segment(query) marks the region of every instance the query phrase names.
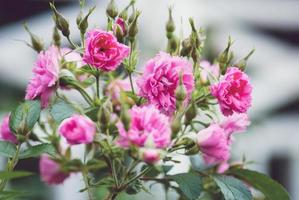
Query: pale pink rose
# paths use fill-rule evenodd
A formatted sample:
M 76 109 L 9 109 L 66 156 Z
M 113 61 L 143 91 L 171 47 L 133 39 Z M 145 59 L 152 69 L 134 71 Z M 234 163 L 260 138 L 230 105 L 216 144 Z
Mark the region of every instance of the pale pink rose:
M 146 147 L 162 149 L 167 147 L 170 145 L 171 137 L 171 133 L 169 119 L 167 116 L 159 112 L 155 107 L 151 106 L 146 106 L 140 107 L 134 106 L 129 112 L 131 119 L 130 126 L 128 131 L 125 130 L 123 124 L 120 122 L 117 123 L 117 127 L 119 132 L 119 139 L 117 142 L 121 147 L 127 148 L 132 145 L 139 147 Z
M 161 153 L 160 151 L 162 150 L 154 149 L 147 149 L 149 148 L 142 150 L 142 160 L 147 163 L 150 164 L 154 164 L 158 162 L 161 158 Z
M 104 71 L 111 71 L 116 69 L 124 59 L 128 56 L 130 52 L 130 48 L 127 46 L 118 42 L 115 36 L 110 32 L 103 31 L 98 29 L 94 29 L 89 31 L 85 42 L 86 48 L 83 57 L 83 61 L 95 67 Z
M 127 78 L 123 80 L 119 79 L 116 79 L 110 82 L 106 89 L 106 94 L 111 100 L 113 104 L 113 105 L 117 107 L 117 109 L 120 109 L 121 99 L 121 94 L 122 92 L 131 91 L 131 86 L 129 78 Z M 128 102 L 132 102 L 131 101 L 130 99 L 124 99 L 124 101 Z
M 209 81 L 209 77 L 211 76 L 215 78 L 218 78 L 220 75 L 220 69 L 218 64 L 212 64 L 208 61 L 204 60 L 200 62 L 201 71 L 200 72 L 200 79 L 202 83 L 203 84 L 207 84 Z
M 0 136 L 2 140 L 11 142 L 12 143 L 17 144 L 17 139 L 16 137 L 10 129 L 9 124 L 9 115 L 6 115 L 3 119 L 0 129 Z
M 230 166 L 228 162 L 226 161 L 225 161 L 221 163 L 217 166 L 216 172 L 220 174 L 222 174 L 230 168 Z
M 66 119 L 60 124 L 59 128 L 59 132 L 62 136 L 66 138 L 67 142 L 72 145 L 79 144 L 87 144 L 93 142 L 95 134 L 96 134 L 96 127 L 93 121 L 86 117 L 81 115 L 74 115 L 71 117 Z
M 235 67 L 228 68 L 226 73 L 219 83 L 214 84 L 210 88 L 212 95 L 218 99 L 222 113 L 226 116 L 231 115 L 235 112 L 240 113 L 244 113 L 248 110 L 251 105 L 251 99 L 252 86 L 249 81 L 247 75 L 239 69 Z
M 40 52 L 38 56 L 37 60 L 33 69 L 33 77 L 30 81 L 27 87 L 25 99 L 28 100 L 32 100 L 37 98 L 40 97 L 42 106 L 44 108 L 48 106 L 50 97 L 54 91 L 54 88 L 56 83 L 58 79 L 59 64 L 58 61 L 58 50 L 55 46 L 51 46 L 48 50 Z
M 60 165 L 51 159 L 46 155 L 42 155 L 40 159 L 39 164 L 40 173 L 42 181 L 48 184 L 59 184 L 63 183 L 65 179 L 69 177 L 70 174 L 68 173 L 63 172 L 60 168 Z
M 166 114 L 170 115 L 175 111 L 176 107 L 176 102 L 175 91 L 179 84 L 179 79 L 180 73 L 182 76 L 182 81 L 186 91 L 187 95 L 185 102 L 185 105 L 190 98 L 191 93 L 194 87 L 194 79 L 192 71 L 192 64 L 186 60 L 182 58 L 178 57 L 174 57 L 161 51 L 158 55 L 151 59 L 146 63 L 145 69 L 143 75 L 137 80 L 137 84 L 139 88 L 139 95 L 147 99 L 151 105 L 152 104 L 161 111 Z
M 122 18 L 118 17 L 115 22 L 114 26 L 113 27 L 114 32 L 115 32 L 116 26 L 117 25 L 119 25 L 123 33 L 123 35 L 126 35 L 127 31 L 126 29 L 126 25 L 124 20 Z
M 233 133 L 237 133 L 244 132 L 250 124 L 250 122 L 247 114 L 245 113 L 234 113 L 233 115 L 225 117 L 222 121 L 220 125 L 224 130 L 228 137 L 228 141 L 231 142 L 231 138 Z
M 229 159 L 230 155 L 230 146 L 227 140 L 227 138 L 226 134 L 222 128 L 217 124 L 212 124 L 207 128 L 200 131 L 197 135 L 197 143 L 199 146 L 201 153 L 202 151 L 203 157 L 204 159 L 207 164 L 215 164 L 220 163 Z

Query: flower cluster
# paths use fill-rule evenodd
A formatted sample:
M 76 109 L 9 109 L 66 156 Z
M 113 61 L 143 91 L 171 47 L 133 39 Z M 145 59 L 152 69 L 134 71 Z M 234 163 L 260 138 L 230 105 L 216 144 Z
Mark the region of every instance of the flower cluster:
M 80 45 L 71 40 L 68 21 L 57 10 L 54 5 L 50 4 L 53 11 L 56 27 L 54 31 L 53 44 L 45 51 L 35 35 L 29 32 L 35 49 L 39 52 L 33 70 L 33 76 L 26 89 L 25 102 L 9 115 L 5 116 L 0 131 L 1 139 L 10 143 L 17 151 L 28 150 L 26 156 L 31 152 L 37 153 L 29 148 L 36 148 L 35 144 L 41 145 L 40 171 L 41 179 L 48 184 L 61 184 L 73 173 L 82 173 L 90 199 L 92 195 L 90 189 L 106 184 L 111 194 L 102 199 L 113 200 L 119 193 L 136 191 L 143 187 L 140 182 L 144 180 L 166 182 L 170 179 L 159 179 L 157 175 L 167 175 L 168 169 L 180 162 L 174 158 L 177 154 L 192 155 L 201 155 L 207 167 L 206 173 L 223 173 L 230 168 L 231 148 L 235 133 L 244 132 L 250 124 L 248 113 L 251 103 L 252 86 L 245 71 L 244 59 L 238 63 L 232 63 L 231 41 L 213 64 L 203 59 L 201 53 L 204 47 L 204 33 L 196 28 L 194 21 L 190 18 L 191 34 L 181 42 L 176 35 L 171 8 L 169 12 L 169 19 L 166 25 L 167 44 L 166 51 L 156 52 L 156 56 L 141 64 L 137 73 L 138 55 L 144 52 L 137 49 L 138 20 L 140 13 L 135 7 L 133 1 L 120 12 L 116 9 L 115 2 L 111 0 L 106 11 L 109 23 L 104 30 L 98 28 L 88 29 L 88 17 L 94 11 L 92 7 L 84 17 L 81 9 L 77 19 L 77 24 L 81 37 Z M 84 160 L 72 157 L 72 148 L 78 145 L 84 146 Z M 64 35 L 72 48 L 61 47 L 60 33 Z M 77 92 L 83 99 L 71 99 L 67 92 L 71 90 Z M 95 172 L 101 172 L 107 177 L 98 182 Z M 221 191 L 213 186 L 206 191 L 216 195 Z M 159 173 L 153 177 L 146 173 L 154 167 Z M 12 170 L 18 160 L 14 158 L 10 161 L 8 169 Z M 208 175 L 203 181 L 207 181 L 207 185 L 212 185 Z M 131 17 L 127 14 L 132 9 Z

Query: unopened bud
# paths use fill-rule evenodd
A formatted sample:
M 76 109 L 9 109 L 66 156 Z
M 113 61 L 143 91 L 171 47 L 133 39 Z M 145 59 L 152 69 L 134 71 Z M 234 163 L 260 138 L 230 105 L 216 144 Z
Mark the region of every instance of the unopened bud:
M 24 27 L 27 32 L 29 33 L 31 40 L 31 44 L 33 49 L 38 52 L 42 51 L 44 47 L 43 42 L 41 39 L 30 31 L 26 23 L 24 23 Z
M 128 109 L 126 105 L 123 105 L 122 108 L 120 118 L 123 124 L 126 131 L 128 131 L 130 127 L 131 118 L 129 114 Z
M 169 33 L 171 33 L 175 31 L 175 24 L 173 20 L 172 13 L 172 8 L 169 8 L 169 18 L 166 24 L 166 31 Z
M 186 111 L 185 116 L 185 123 L 186 125 L 190 124 L 192 120 L 196 117 L 197 113 L 197 109 L 195 103 L 192 102 L 192 103 L 188 110 Z
M 56 29 L 56 25 L 53 30 L 53 41 L 55 45 L 55 46 L 60 47 L 61 43 L 61 39 L 57 28 Z
M 118 42 L 122 42 L 123 40 L 124 34 L 122 29 L 120 25 L 116 24 L 115 23 L 114 32 L 114 33 L 118 41 Z
M 88 13 L 83 19 L 81 16 L 81 19 L 79 23 L 78 22 L 78 21 L 80 18 L 78 15 L 77 20 L 78 29 L 80 30 L 81 34 L 85 34 L 86 31 L 88 27 L 88 18 L 93 11 L 94 11 L 96 7 L 95 6 L 91 8 L 90 8 Z
M 116 5 L 114 1 L 115 0 L 110 0 L 110 1 L 106 9 L 106 15 L 114 19 L 118 14 L 118 10 Z
M 234 65 L 237 67 L 241 70 L 244 71 L 246 69 L 247 63 L 247 62 L 250 57 L 255 51 L 255 49 L 251 50 L 248 54 L 248 55 L 243 58 L 236 64 Z
M 130 38 L 130 40 L 134 40 L 135 37 L 138 32 L 138 27 L 137 22 L 138 18 L 141 13 L 138 11 L 137 11 L 134 19 L 130 25 L 129 24 L 128 34 Z
M 177 134 L 178 134 L 181 129 L 182 126 L 181 119 L 177 117 L 172 121 L 171 125 L 172 135 L 173 138 L 175 138 Z
M 177 52 L 178 46 L 179 45 L 178 42 L 179 44 L 177 37 L 173 36 L 174 37 L 170 37 L 172 38 L 168 40 L 168 52 L 173 53 Z
M 185 155 L 193 155 L 198 154 L 199 150 L 199 147 L 196 145 L 194 145 L 190 148 L 186 149 Z
M 54 20 L 56 24 L 56 26 L 62 33 L 65 37 L 69 37 L 70 34 L 69 25 L 68 21 L 65 18 L 65 17 L 60 14 L 52 3 L 50 3 L 50 6 L 54 14 Z
M 180 52 L 180 55 L 183 56 L 188 56 L 189 58 L 192 48 L 192 46 L 190 38 L 187 38 L 183 40 L 182 43 L 182 48 Z
M 98 115 L 98 119 L 101 125 L 101 128 L 102 126 L 105 130 L 107 128 L 110 121 L 110 113 L 108 109 L 104 106 L 102 106 L 99 110 Z
M 182 81 L 182 75 L 180 75 L 180 79 L 178 87 L 177 87 L 175 92 L 176 98 L 177 101 L 181 102 L 185 100 L 186 96 L 186 91 Z
M 161 150 L 157 149 L 142 149 L 141 152 L 141 159 L 148 164 L 151 164 L 152 165 L 157 163 L 161 158 Z
M 229 38 L 228 43 L 226 48 L 225 49 L 220 55 L 218 59 L 219 64 L 222 74 L 224 74 L 233 57 L 233 53 L 230 50 L 232 43 L 232 41 L 230 37 Z
M 128 18 L 128 13 L 127 9 L 124 9 L 119 15 L 119 17 L 123 19 L 125 22 Z

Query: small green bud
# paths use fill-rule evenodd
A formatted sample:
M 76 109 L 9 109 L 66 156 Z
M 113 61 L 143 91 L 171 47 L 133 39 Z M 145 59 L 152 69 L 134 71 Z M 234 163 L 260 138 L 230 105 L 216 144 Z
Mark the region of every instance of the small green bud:
M 219 64 L 221 71 L 222 75 L 223 74 L 225 73 L 228 66 L 233 58 L 233 54 L 230 50 L 232 43 L 231 37 L 230 36 L 228 40 L 227 47 L 225 49 L 220 55 L 218 59 Z
M 124 34 L 122 28 L 119 26 L 121 25 L 115 24 L 114 33 L 118 41 L 118 42 L 122 42 L 124 37 Z
M 130 125 L 131 119 L 129 114 L 128 111 L 127 105 L 123 105 L 121 111 L 120 118 L 123 124 L 126 131 L 128 131 L 130 127 Z
M 198 154 L 199 150 L 199 147 L 196 145 L 194 145 L 190 148 L 186 149 L 185 155 L 193 155 Z
M 128 30 L 128 34 L 130 38 L 130 39 L 134 39 L 138 32 L 138 26 L 137 22 L 138 18 L 139 17 L 141 13 L 138 11 L 137 11 L 134 19 L 130 25 L 129 26 Z
M 172 122 L 171 124 L 172 136 L 174 138 L 175 138 L 177 134 L 177 132 L 178 134 L 181 129 L 182 125 L 180 118 L 176 117 Z
M 83 17 L 83 13 L 81 9 L 78 15 L 77 14 L 76 23 L 79 28 L 80 21 L 81 22 Z
M 102 106 L 99 110 L 98 115 L 98 119 L 101 125 L 101 127 L 107 127 L 110 121 L 110 113 L 108 109 L 104 106 Z
M 112 18 L 114 19 L 118 14 L 118 10 L 116 5 L 114 1 L 115 0 L 110 0 L 110 1 L 106 9 L 106 14 L 107 16 Z
M 57 28 L 56 29 L 56 25 L 53 30 L 53 40 L 54 44 L 58 47 L 60 47 L 61 43 L 61 39 Z
M 188 110 L 186 111 L 185 116 L 185 123 L 186 125 L 190 124 L 192 120 L 196 117 L 197 113 L 197 109 L 195 103 L 192 102 L 192 103 Z
M 181 57 L 182 56 L 186 56 L 189 57 L 192 49 L 192 46 L 190 38 L 187 38 L 183 40 L 182 43 L 182 48 L 180 52 Z
M 123 19 L 125 22 L 128 18 L 128 13 L 127 9 L 124 9 L 119 15 L 119 17 Z
M 90 8 L 88 13 L 83 19 L 81 16 L 81 20 L 78 25 L 78 21 L 80 18 L 78 15 L 77 20 L 78 29 L 80 30 L 81 34 L 83 34 L 84 35 L 88 27 L 88 18 L 93 11 L 94 11 L 96 7 L 95 6 L 91 8 Z
M 182 81 L 182 75 L 180 74 L 179 86 L 177 87 L 175 92 L 176 98 L 177 101 L 181 102 L 185 100 L 186 96 L 186 91 Z
M 236 64 L 234 65 L 237 67 L 241 70 L 244 71 L 246 69 L 247 63 L 248 60 L 255 51 L 255 49 L 252 50 L 243 58 Z
M 173 20 L 172 13 L 172 8 L 169 8 L 169 18 L 166 24 L 166 31 L 169 33 L 171 33 L 175 31 L 175 24 Z
M 29 33 L 31 40 L 31 44 L 33 49 L 38 52 L 42 51 L 44 49 L 44 45 L 42 40 L 36 35 L 31 32 L 28 27 L 26 23 L 24 23 L 24 27 L 27 32 Z
M 173 36 L 172 38 L 168 40 L 168 51 L 169 53 L 173 53 L 177 52 L 177 51 L 179 44 L 178 40 L 176 36 Z
M 69 25 L 68 21 L 65 18 L 65 17 L 60 14 L 55 7 L 54 4 L 50 3 L 50 6 L 54 14 L 54 20 L 56 24 L 56 26 L 62 33 L 65 37 L 69 37 L 70 34 Z

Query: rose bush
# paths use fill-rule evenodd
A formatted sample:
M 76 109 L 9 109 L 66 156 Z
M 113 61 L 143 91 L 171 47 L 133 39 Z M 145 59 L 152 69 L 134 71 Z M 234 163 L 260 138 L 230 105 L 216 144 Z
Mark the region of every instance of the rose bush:
M 88 26 L 88 18 L 94 11 L 93 7 L 84 15 L 84 1 L 80 0 L 81 10 L 76 20 L 81 39 L 80 43 L 72 42 L 68 20 L 50 3 L 55 24 L 52 45 L 45 50 L 41 39 L 25 28 L 31 35 L 32 46 L 38 53 L 33 70 L 33 76 L 26 89 L 25 101 L 4 118 L 0 131 L 0 154 L 9 158 L 6 166 L 0 177 L 0 195 L 9 194 L 20 194 L 6 188 L 7 180 L 31 174 L 13 171 L 19 160 L 34 157 L 40 157 L 40 176 L 42 181 L 48 184 L 61 184 L 74 173 L 82 174 L 85 186 L 81 191 L 87 193 L 89 199 L 97 199 L 114 200 L 126 193 L 132 196 L 142 191 L 149 192 L 151 183 L 163 184 L 166 197 L 170 190 L 175 191 L 179 199 L 252 200 L 254 196 L 253 190 L 258 189 L 264 194 L 265 199 L 278 200 L 290 200 L 289 196 L 280 185 L 264 175 L 247 169 L 247 161 L 233 163 L 231 154 L 235 133 L 245 132 L 250 123 L 247 112 L 251 106 L 252 85 L 246 71 L 246 61 L 234 62 L 230 38 L 225 49 L 212 64 L 202 58 L 205 36 L 203 31 L 196 26 L 194 21 L 190 18 L 191 34 L 179 40 L 175 33 L 175 25 L 172 15 L 172 9 L 169 9 L 169 18 L 166 24 L 167 47 L 165 52 L 161 51 L 144 64 L 140 62 L 142 72 L 137 72 L 138 56 L 144 52 L 137 49 L 137 38 L 139 17 L 141 12 L 136 9 L 134 0 L 119 12 L 114 1 L 111 0 L 106 10 L 108 23 L 105 30 Z M 183 161 L 176 155 L 193 156 L 204 161 L 201 167 L 188 165 L 184 173 L 177 173 L 176 166 Z M 82 146 L 83 160 L 73 156 L 72 152 L 74 146 Z M 67 91 L 76 91 L 82 98 L 70 99 Z M 69 43 L 70 48 L 61 46 L 62 34 Z M 98 189 L 106 192 L 99 196 Z M 245 57 L 247 61 L 252 52 Z

